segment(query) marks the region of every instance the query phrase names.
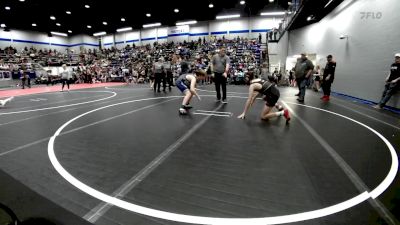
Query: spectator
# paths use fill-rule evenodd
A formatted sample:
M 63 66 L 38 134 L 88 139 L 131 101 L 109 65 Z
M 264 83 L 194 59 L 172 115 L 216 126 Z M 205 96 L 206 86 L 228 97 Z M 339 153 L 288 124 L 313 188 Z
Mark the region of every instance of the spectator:
M 277 79 L 278 79 L 279 72 L 277 68 L 276 67 L 272 75 Z
M 62 85 L 62 89 L 61 92 L 63 92 L 65 84 L 67 85 L 68 91 L 69 92 L 70 87 L 69 85 L 71 77 L 72 79 L 71 73 L 67 67 L 67 65 L 65 64 L 62 65 L 62 70 L 60 74 L 61 78 Z
M 25 67 L 22 67 L 20 71 L 20 73 L 22 84 L 22 89 L 25 89 L 25 85 L 26 85 L 30 88 L 31 88 L 30 81 L 30 77 Z
M 306 87 L 309 80 L 314 67 L 313 63 L 308 59 L 305 53 L 302 53 L 295 66 L 295 75 L 297 84 L 299 89 L 299 93 L 295 95 L 298 96 L 297 101 L 303 103 L 304 101 L 306 91 Z
M 269 40 L 272 40 L 273 35 L 273 31 L 271 30 L 268 32 Z
M 377 109 L 382 109 L 390 99 L 393 94 L 399 89 L 400 83 L 400 53 L 396 53 L 398 54 L 395 54 L 395 61 L 391 66 L 390 74 L 386 77 L 386 82 L 383 94 L 381 99 L 379 103 L 375 106 L 373 106 Z
M 314 82 L 313 85 L 313 90 L 317 92 L 318 92 L 321 86 L 321 76 L 320 78 L 321 72 L 320 67 L 321 66 L 317 65 L 313 75 Z
M 275 42 L 277 39 L 277 37 L 278 31 L 275 27 L 273 30 L 274 40 Z
M 293 75 L 293 70 L 292 68 L 289 72 L 289 86 L 292 87 L 294 86 L 294 75 L 293 77 L 294 73 Z
M 65 63 L 79 65 L 76 72 L 77 82 L 82 81 L 89 83 L 95 81 L 103 80 L 113 74 L 112 79 L 119 79 L 124 76 L 119 68 L 129 68 L 130 76 L 135 68 L 139 76 L 147 82 L 152 75 L 152 66 L 155 60 L 164 57 L 168 58 L 169 54 L 177 53 L 187 60 L 194 61 L 195 57 L 202 70 L 212 72 L 208 69 L 211 64 L 212 59 L 207 56 L 212 55 L 219 47 L 226 47 L 226 53 L 231 59 L 232 71 L 236 71 L 241 76 L 253 71 L 257 71 L 259 64 L 257 56 L 260 52 L 257 40 L 249 40 L 242 38 L 231 40 L 226 39 L 215 44 L 208 42 L 203 37 L 203 42 L 197 41 L 193 41 L 179 44 L 169 43 L 157 43 L 154 48 L 149 45 L 132 47 L 128 46 L 120 50 L 113 48 L 96 51 L 86 49 L 82 49 L 81 54 L 74 54 L 73 51 L 59 52 L 52 49 L 37 49 L 29 47 L 23 49 L 24 53 L 28 53 L 28 56 L 24 55 L 7 55 L 1 64 L 10 65 L 8 70 L 13 70 L 8 61 L 20 63 L 24 61 L 29 62 L 35 60 L 39 60 L 46 66 L 52 65 L 57 66 Z M 174 77 L 177 77 L 176 69 L 179 68 L 179 63 L 173 66 Z M 13 53 L 16 51 L 11 47 L 6 47 L 7 52 Z M 34 55 L 29 54 L 34 53 Z

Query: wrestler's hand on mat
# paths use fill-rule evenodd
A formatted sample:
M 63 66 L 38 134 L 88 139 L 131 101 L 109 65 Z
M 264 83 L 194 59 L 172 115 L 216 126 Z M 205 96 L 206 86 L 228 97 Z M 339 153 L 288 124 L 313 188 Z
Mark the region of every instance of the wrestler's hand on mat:
M 243 113 L 236 118 L 240 119 L 245 119 L 245 114 Z
M 201 99 L 197 92 L 195 90 L 191 90 L 191 93 L 196 96 L 199 101 L 201 101 Z

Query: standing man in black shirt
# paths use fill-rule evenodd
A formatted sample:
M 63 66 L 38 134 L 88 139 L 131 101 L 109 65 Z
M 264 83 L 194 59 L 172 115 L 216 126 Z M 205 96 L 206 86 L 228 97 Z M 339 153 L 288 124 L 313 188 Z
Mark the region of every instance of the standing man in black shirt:
M 327 58 L 327 63 L 325 68 L 324 71 L 322 83 L 322 87 L 324 95 L 321 99 L 324 101 L 328 101 L 330 100 L 331 86 L 334 80 L 336 66 L 336 62 L 333 59 L 332 55 L 328 55 Z
M 381 109 L 383 108 L 390 99 L 391 97 L 397 90 L 400 86 L 400 53 L 396 53 L 398 54 L 395 54 L 395 61 L 391 66 L 391 71 L 389 75 L 387 76 L 386 81 L 385 88 L 380 101 L 374 108 Z

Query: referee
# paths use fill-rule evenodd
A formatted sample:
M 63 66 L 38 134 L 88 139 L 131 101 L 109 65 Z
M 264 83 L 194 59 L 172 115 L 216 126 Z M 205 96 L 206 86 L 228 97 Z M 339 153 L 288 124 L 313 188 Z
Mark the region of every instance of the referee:
M 223 104 L 227 104 L 227 100 L 226 88 L 228 72 L 229 71 L 230 59 L 226 54 L 226 49 L 223 47 L 221 47 L 218 54 L 217 54 L 213 56 L 211 66 L 212 64 L 212 70 L 214 73 L 214 79 L 217 95 L 217 101 L 221 101 Z M 220 89 L 222 85 L 222 102 L 221 100 L 221 96 Z

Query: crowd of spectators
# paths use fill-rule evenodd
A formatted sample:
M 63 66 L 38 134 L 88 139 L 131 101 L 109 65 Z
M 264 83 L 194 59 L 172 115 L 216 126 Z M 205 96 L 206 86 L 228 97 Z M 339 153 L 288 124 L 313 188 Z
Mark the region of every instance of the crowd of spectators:
M 223 37 L 219 39 L 213 38 L 209 41 L 200 38 L 196 41 L 177 43 L 172 42 L 164 43 L 154 43 L 150 45 L 141 46 L 129 45 L 122 49 L 118 49 L 114 47 L 107 49 L 83 50 L 78 54 L 69 49 L 63 52 L 55 50 L 30 48 L 26 47 L 20 50 L 10 47 L 4 49 L 0 49 L 0 70 L 8 70 L 12 72 L 20 72 L 24 64 L 36 64 L 40 65 L 45 69 L 51 67 L 56 67 L 65 64 L 69 66 L 74 73 L 73 78 L 76 83 L 86 83 L 103 82 L 117 80 L 140 82 L 148 82 L 152 79 L 153 73 L 153 65 L 156 60 L 161 60 L 172 63 L 174 77 L 178 76 L 179 70 L 179 63 L 183 60 L 192 62 L 192 67 L 210 74 L 209 63 L 213 55 L 217 53 L 220 47 L 226 47 L 227 55 L 231 58 L 230 82 L 235 83 L 243 83 L 245 76 L 249 73 L 260 73 L 259 69 L 262 55 L 260 44 L 257 39 L 237 38 L 230 40 Z M 47 81 L 56 80 L 57 74 L 53 74 L 49 71 L 48 77 Z M 208 77 L 205 82 L 212 82 Z

